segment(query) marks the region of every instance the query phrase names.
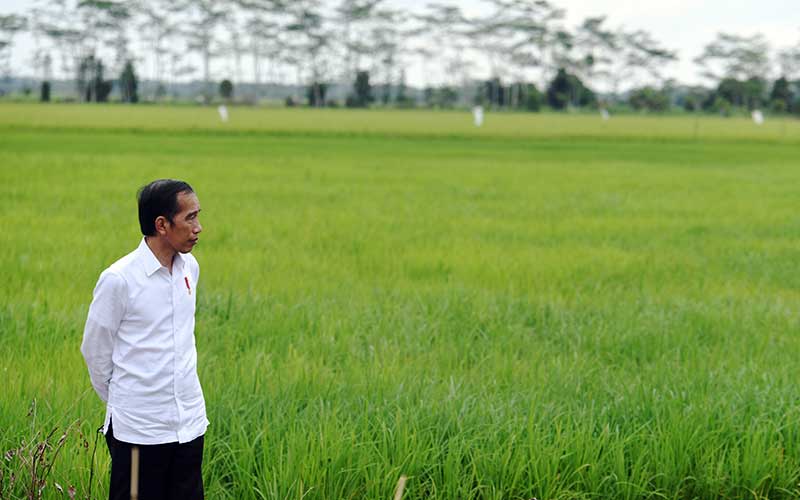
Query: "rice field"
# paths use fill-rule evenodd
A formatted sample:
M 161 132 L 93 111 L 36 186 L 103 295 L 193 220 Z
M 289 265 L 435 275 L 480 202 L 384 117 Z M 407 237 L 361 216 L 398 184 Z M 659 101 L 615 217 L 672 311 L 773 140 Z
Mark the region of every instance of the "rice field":
M 0 453 L 74 423 L 50 473 L 44 497 L 61 498 L 54 484 L 75 486 L 78 497 L 105 498 L 109 460 L 102 438 L 93 461 L 94 430 L 101 424 L 105 408 L 92 391 L 79 349 L 86 312 L 99 272 L 139 243 L 135 191 L 155 177 L 182 178 L 194 186 L 202 206 L 203 238 L 194 252 L 201 265 L 196 333 L 199 371 L 211 422 L 206 439 L 204 474 L 208 499 L 391 499 L 400 475 L 408 476 L 403 499 L 759 499 L 800 497 L 800 121 L 769 118 L 761 128 L 742 118 L 620 116 L 604 122 L 594 115 L 487 114 L 485 125 L 477 130 L 466 112 L 312 110 L 231 108 L 231 122 L 221 124 L 214 108 L 1 104 L 0 115 Z M 22 470 L 18 456 L 0 460 L 0 498 L 24 497 L 21 477 L 11 486 L 8 473 Z

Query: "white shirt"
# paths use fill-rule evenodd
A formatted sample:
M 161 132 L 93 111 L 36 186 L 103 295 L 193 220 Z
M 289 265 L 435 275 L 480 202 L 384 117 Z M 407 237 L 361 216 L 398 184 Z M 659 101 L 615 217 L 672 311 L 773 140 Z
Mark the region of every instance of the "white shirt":
M 102 272 L 95 288 L 85 328 L 81 351 L 86 361 L 92 384 L 100 398 L 108 404 L 103 431 L 107 432 L 110 419 L 113 419 L 114 437 L 123 442 L 146 445 L 174 442 L 188 442 L 204 434 L 208 424 L 203 395 L 196 369 L 197 358 L 194 337 L 196 288 L 199 277 L 199 265 L 192 255 L 179 253 L 174 257 L 172 273 L 161 265 L 143 238 L 137 249 L 119 260 Z

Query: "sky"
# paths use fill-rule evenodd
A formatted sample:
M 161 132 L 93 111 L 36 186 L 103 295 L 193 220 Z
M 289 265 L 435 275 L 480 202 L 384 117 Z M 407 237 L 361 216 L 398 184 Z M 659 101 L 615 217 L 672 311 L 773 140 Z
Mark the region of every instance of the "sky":
M 701 83 L 696 66 L 692 61 L 702 50 L 703 46 L 712 40 L 718 32 L 724 32 L 745 35 L 763 33 L 774 49 L 800 44 L 800 0 L 552 0 L 555 4 L 567 10 L 567 24 L 573 26 L 588 16 L 606 15 L 609 27 L 623 26 L 628 29 L 643 29 L 650 32 L 663 46 L 677 51 L 680 61 L 665 68 L 664 75 L 685 83 Z M 23 35 L 16 38 L 13 59 L 17 68 L 30 58 L 32 43 L 29 36 Z M 479 0 L 450 0 L 447 2 L 459 5 L 466 13 L 476 15 L 489 12 L 486 3 Z M 31 5 L 30 0 L 0 0 L 0 13 L 23 12 Z M 432 0 L 388 0 L 393 6 L 419 11 Z M 422 84 L 422 67 L 409 68 L 407 77 L 410 84 Z M 477 72 L 486 71 L 484 61 L 476 61 Z

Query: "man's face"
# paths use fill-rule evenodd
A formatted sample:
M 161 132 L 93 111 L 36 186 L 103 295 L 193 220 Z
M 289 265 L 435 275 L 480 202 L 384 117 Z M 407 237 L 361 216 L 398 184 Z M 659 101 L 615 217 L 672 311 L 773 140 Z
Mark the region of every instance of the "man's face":
M 168 220 L 165 224 L 165 237 L 174 250 L 183 253 L 189 253 L 198 242 L 199 233 L 203 230 L 199 221 L 200 203 L 195 193 L 187 192 L 180 192 L 177 199 L 179 207 L 179 211 L 174 217 L 171 224 Z

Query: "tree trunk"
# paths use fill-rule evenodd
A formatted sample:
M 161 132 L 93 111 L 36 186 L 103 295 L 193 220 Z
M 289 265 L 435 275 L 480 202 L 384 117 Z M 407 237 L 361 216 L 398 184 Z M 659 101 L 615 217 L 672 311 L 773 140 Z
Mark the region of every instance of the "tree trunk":
M 210 83 L 210 50 L 207 44 L 203 49 L 203 59 L 205 95 L 205 100 L 207 104 L 211 98 Z

